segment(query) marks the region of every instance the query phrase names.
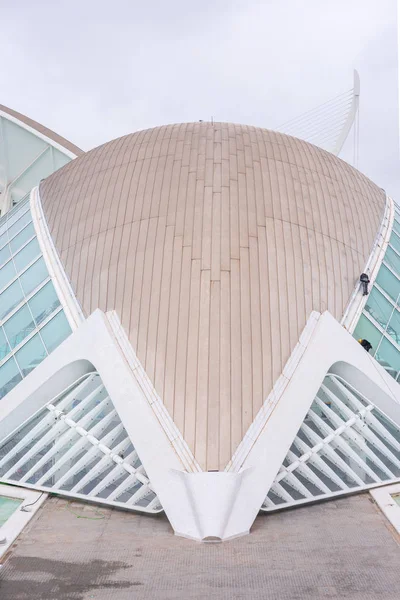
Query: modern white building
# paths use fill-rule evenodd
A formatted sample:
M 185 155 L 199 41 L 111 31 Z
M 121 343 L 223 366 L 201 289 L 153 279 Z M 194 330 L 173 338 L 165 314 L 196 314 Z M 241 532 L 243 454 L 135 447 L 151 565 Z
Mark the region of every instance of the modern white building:
M 176 533 L 196 540 L 225 539 L 248 533 L 259 511 L 273 511 L 400 482 L 400 305 L 400 215 L 392 199 L 369 179 L 331 153 L 299 139 L 260 128 L 222 123 L 193 123 L 165 126 L 130 134 L 85 153 L 21 115 L 0 107 L 0 186 L 3 217 L 0 221 L 0 482 L 146 513 L 165 512 Z M 357 340 L 361 337 L 372 345 L 369 353 Z M 366 274 L 367 291 L 359 280 Z

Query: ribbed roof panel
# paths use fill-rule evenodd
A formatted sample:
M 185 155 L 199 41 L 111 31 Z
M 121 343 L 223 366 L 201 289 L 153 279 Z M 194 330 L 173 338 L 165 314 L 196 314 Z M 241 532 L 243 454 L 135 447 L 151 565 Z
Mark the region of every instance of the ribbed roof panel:
M 385 202 L 385 193 L 359 172 L 331 154 L 299 140 L 259 128 L 221 123 L 192 123 L 154 128 L 114 140 L 81 156 L 45 180 L 39 188 L 50 231 L 72 284 L 87 316 L 98 307 L 105 311 L 115 309 L 143 366 L 202 467 L 209 470 L 224 468 L 281 372 L 312 310 L 328 310 L 339 320 L 370 252 L 381 221 Z

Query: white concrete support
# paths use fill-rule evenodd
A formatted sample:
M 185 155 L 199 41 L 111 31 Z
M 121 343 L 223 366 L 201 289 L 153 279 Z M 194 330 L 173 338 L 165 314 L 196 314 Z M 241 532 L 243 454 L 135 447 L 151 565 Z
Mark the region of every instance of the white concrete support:
M 0 439 L 21 424 L 21 414 L 24 421 L 68 386 L 66 374 L 75 381 L 84 373 L 98 372 L 116 411 L 142 463 L 151 486 L 157 495 L 176 533 L 195 540 L 224 540 L 248 533 L 256 516 L 270 489 L 287 502 L 290 496 L 280 482 L 274 480 L 293 442 L 305 456 L 309 449 L 296 435 L 327 373 L 332 371 L 338 379 L 342 377 L 363 394 L 386 415 L 400 424 L 399 386 L 330 314 L 314 314 L 299 348 L 287 367 L 284 382 L 278 393 L 268 398 L 254 435 L 246 437 L 244 452 L 239 453 L 240 460 L 230 472 L 190 472 L 187 465 L 191 463 L 187 448 L 183 454 L 160 422 L 160 416 L 153 406 L 153 389 L 141 370 L 131 348 L 128 358 L 115 334 L 115 314 L 107 315 L 97 310 L 37 368 L 2 400 L 0 407 Z M 324 484 L 309 466 L 314 464 L 325 471 L 343 493 L 348 488 L 315 451 L 306 460 L 298 459 L 305 478 L 324 491 Z M 347 415 L 342 426 L 340 422 L 334 435 L 327 433 L 331 443 L 356 425 L 358 417 Z M 354 409 L 363 419 L 372 417 L 369 406 L 357 405 L 357 397 L 354 401 Z M 305 494 L 305 486 L 295 479 L 294 472 L 288 476 L 300 493 Z M 75 424 L 62 424 L 70 431 L 77 424 L 84 430 L 84 417 L 80 423 L 78 410 Z M 141 474 L 140 469 L 123 482 L 123 487 L 132 484 Z M 129 502 L 133 505 L 146 490 L 144 485 Z M 326 452 L 334 452 L 328 442 Z M 66 411 L 72 407 L 63 400 Z M 348 476 L 356 477 L 352 469 Z M 102 472 L 103 463 L 96 467 Z
M 30 208 L 33 222 L 38 242 L 50 276 L 70 325 L 73 332 L 85 319 L 84 314 L 74 293 L 61 262 L 50 233 L 43 211 L 39 194 L 39 187 L 34 187 L 30 194 Z
M 383 513 L 390 522 L 399 535 L 400 533 L 400 483 L 390 485 L 373 489 L 370 493 L 372 497 Z

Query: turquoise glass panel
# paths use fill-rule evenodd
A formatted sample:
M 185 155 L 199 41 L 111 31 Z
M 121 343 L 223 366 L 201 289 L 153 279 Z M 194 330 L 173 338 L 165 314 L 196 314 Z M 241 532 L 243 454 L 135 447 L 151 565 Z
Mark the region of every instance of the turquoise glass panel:
M 389 324 L 387 328 L 387 332 L 394 341 L 400 346 L 400 312 L 397 310 L 395 310 L 389 322 Z
M 377 288 L 372 288 L 372 289 L 368 297 L 367 302 L 365 306 L 365 310 L 384 328 L 385 328 L 392 314 L 394 307 L 383 295 Z
M 50 281 L 33 296 L 28 302 L 35 320 L 38 325 L 48 317 L 60 304 L 60 302 L 51 281 Z
M 0 248 L 1 248 L 8 243 L 9 238 L 8 237 L 8 233 L 7 231 L 1 235 L 0 238 Z
M 4 397 L 7 393 L 19 383 L 23 379 L 19 371 L 16 363 L 13 357 L 0 367 L 0 398 Z
M 20 233 L 13 238 L 10 242 L 11 251 L 14 253 L 21 247 L 30 239 L 35 235 L 34 225 L 31 223 L 23 229 Z
M 20 369 L 22 372 L 24 377 L 28 375 L 38 364 L 40 364 L 47 354 L 39 335 L 37 334 L 29 340 L 15 355 Z
M 400 293 L 400 282 L 394 274 L 384 265 L 382 265 L 379 271 L 378 275 L 376 279 L 376 283 L 396 302 L 399 297 Z
M 7 230 L 7 214 L 2 217 L 0 217 L 0 240 L 4 239 L 2 237 Z
M 399 252 L 400 252 L 400 238 L 396 233 L 392 232 L 389 243 Z
M 21 250 L 14 256 L 14 260 L 17 272 L 21 272 L 30 262 L 41 254 L 39 244 L 36 238 L 34 238 Z
M 393 230 L 396 231 L 400 236 L 400 224 L 398 220 L 400 218 L 396 215 L 393 225 Z
M 357 325 L 353 334 L 356 339 L 366 339 L 371 343 L 372 347 L 371 354 L 373 355 L 377 348 L 382 336 L 381 332 L 377 329 L 365 315 L 361 315 Z
M 10 239 L 14 236 L 26 225 L 31 221 L 31 215 L 29 209 L 25 214 L 20 217 L 8 230 L 9 239 Z
M 6 285 L 10 283 L 10 282 L 16 275 L 15 267 L 12 260 L 11 260 L 3 266 L 0 270 L 0 289 L 3 289 Z
M 5 215 L 6 227 L 9 230 L 13 224 L 17 222 L 20 218 L 28 212 L 28 215 L 30 210 L 28 202 L 30 200 L 27 196 L 26 200 L 22 201 L 21 202 L 18 207 L 11 210 Z
M 55 317 L 40 330 L 41 335 L 49 353 L 51 352 L 71 333 L 71 329 L 63 311 L 60 311 Z
M 386 251 L 384 260 L 392 269 L 392 270 L 396 272 L 396 274 L 400 275 L 400 256 L 389 246 Z
M 0 318 L 1 320 L 22 301 L 23 297 L 23 293 L 19 281 L 17 280 L 4 291 L 0 295 Z
M 10 348 L 8 343 L 7 342 L 3 329 L 0 328 L 0 360 L 3 360 L 7 355 L 10 351 Z
M 0 266 L 2 265 L 10 258 L 11 254 L 10 250 L 9 245 L 5 245 L 0 251 Z
M 4 324 L 4 330 L 10 343 L 12 348 L 16 347 L 19 344 L 35 329 L 35 324 L 28 307 L 25 305 L 19 310 L 9 319 Z
M 391 342 L 385 338 L 383 338 L 378 350 L 376 354 L 376 358 L 386 364 L 393 368 L 396 373 L 390 373 L 395 376 L 400 369 L 400 355 L 399 351 L 395 348 Z
M 43 258 L 41 258 L 36 262 L 20 276 L 21 285 L 26 295 L 30 294 L 41 283 L 48 277 L 48 273 Z

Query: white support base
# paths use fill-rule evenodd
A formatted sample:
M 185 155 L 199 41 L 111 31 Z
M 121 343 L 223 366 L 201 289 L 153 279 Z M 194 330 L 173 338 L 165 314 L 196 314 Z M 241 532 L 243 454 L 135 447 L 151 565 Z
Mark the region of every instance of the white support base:
M 393 526 L 400 535 L 400 505 L 395 501 L 394 496 L 400 497 L 400 484 L 398 483 L 392 485 L 376 488 L 369 492 L 383 513 Z

